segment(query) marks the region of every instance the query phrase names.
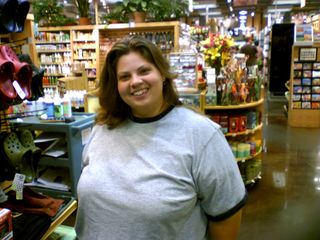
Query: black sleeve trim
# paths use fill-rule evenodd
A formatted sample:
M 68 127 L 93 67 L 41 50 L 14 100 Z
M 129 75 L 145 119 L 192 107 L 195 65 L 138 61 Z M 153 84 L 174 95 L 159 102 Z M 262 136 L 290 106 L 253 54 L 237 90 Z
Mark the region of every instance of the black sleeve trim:
M 213 222 L 222 221 L 230 217 L 240 210 L 246 203 L 248 199 L 248 194 L 246 190 L 245 196 L 243 198 L 236 206 L 224 213 L 216 216 L 213 216 L 207 215 L 208 220 Z

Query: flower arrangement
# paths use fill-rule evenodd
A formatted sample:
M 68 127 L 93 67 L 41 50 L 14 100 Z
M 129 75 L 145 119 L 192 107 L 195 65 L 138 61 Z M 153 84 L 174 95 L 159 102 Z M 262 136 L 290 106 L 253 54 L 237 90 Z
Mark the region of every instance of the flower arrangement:
M 230 52 L 230 48 L 235 45 L 235 43 L 232 37 L 227 35 L 222 35 L 218 33 L 217 34 L 209 33 L 209 37 L 203 41 L 201 41 L 201 46 L 200 50 L 204 55 L 204 59 L 208 66 L 215 67 L 221 67 L 225 66 L 227 64 L 231 57 Z

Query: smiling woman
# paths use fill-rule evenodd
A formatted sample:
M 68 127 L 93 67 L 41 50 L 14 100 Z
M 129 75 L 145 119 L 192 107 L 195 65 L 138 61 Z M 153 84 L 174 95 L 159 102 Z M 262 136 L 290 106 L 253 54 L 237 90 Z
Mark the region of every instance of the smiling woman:
M 169 64 L 159 48 L 150 41 L 140 36 L 133 35 L 116 42 L 108 53 L 100 82 L 99 97 L 100 108 L 98 112 L 96 124 L 92 131 L 92 135 L 83 152 L 83 169 L 78 184 L 78 208 L 76 222 L 77 239 L 104 239 L 107 235 L 109 240 L 126 239 L 148 240 L 153 239 L 173 239 L 177 240 L 194 239 L 200 240 L 215 239 L 235 240 L 239 231 L 242 208 L 246 202 L 247 194 L 236 161 L 228 143 L 219 126 L 205 116 L 183 106 L 179 100 L 173 84 L 173 76 L 170 72 Z

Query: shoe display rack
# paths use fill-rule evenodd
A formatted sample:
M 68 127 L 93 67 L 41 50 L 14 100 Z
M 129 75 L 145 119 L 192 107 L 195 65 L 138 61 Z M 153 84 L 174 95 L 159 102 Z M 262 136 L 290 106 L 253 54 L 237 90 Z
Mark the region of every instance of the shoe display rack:
M 16 129 L 22 129 L 26 128 L 30 130 L 39 131 L 46 133 L 60 133 L 66 144 L 66 154 L 60 157 L 51 157 L 42 155 L 39 162 L 39 166 L 46 166 L 59 167 L 66 170 L 68 174 L 70 186 L 70 190 L 57 190 L 46 188 L 43 185 L 41 188 L 34 185 L 32 186 L 39 192 L 56 196 L 56 197 L 63 196 L 71 196 L 77 198 L 76 190 L 81 171 L 81 163 L 83 147 L 91 131 L 94 121 L 94 114 L 84 113 L 74 113 L 74 122 L 53 122 L 43 121 L 36 117 L 26 117 L 21 120 L 13 120 L 10 122 L 14 127 Z

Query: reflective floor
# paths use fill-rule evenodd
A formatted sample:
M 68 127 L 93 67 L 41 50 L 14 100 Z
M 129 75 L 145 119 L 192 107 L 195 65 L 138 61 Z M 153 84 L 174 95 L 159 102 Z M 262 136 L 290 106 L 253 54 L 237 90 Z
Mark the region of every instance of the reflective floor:
M 248 188 L 249 196 L 248 202 L 244 210 L 241 230 L 239 240 L 320 240 L 320 129 L 296 128 L 292 128 L 288 126 L 286 117 L 283 109 L 284 99 L 278 99 L 274 100 L 269 99 L 265 101 L 264 124 L 264 136 L 265 152 L 263 158 L 262 179 Z

